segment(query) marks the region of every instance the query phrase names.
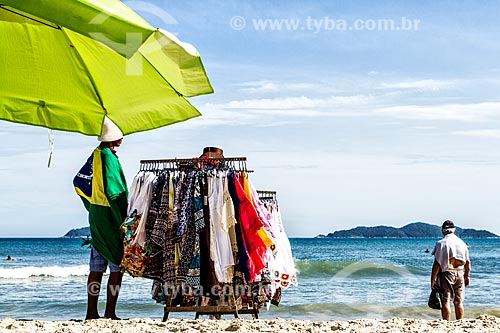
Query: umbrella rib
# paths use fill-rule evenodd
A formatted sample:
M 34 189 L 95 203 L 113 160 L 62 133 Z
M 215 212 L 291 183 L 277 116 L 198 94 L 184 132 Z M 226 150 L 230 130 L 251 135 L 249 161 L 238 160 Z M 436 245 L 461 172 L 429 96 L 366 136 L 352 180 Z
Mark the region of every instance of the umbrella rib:
M 61 30 L 63 34 L 70 43 L 70 45 L 74 50 L 82 66 L 87 74 L 88 77 L 95 92 L 100 104 L 104 111 L 104 115 L 106 115 L 107 111 L 105 107 L 102 99 L 96 84 L 92 75 L 81 55 L 77 48 L 73 45 L 73 43 L 71 39 L 67 34 L 65 30 L 61 27 L 60 30 Z
M 43 21 L 40 19 L 35 19 L 35 18 L 22 13 L 5 7 L 5 5 L 1 4 L 0 5 L 0 9 L 2 9 L 12 13 L 36 22 L 47 26 L 56 29 L 60 29 L 60 26 L 47 23 L 49 21 Z
M 154 66 L 144 54 L 140 53 L 144 60 L 151 65 L 151 66 L 164 80 L 178 95 L 178 96 L 183 97 L 184 97 L 184 95 L 175 89 L 175 88 L 162 74 L 157 68 L 158 67 Z
M 172 89 L 173 90 L 179 95 L 177 96 L 184 97 L 184 95 L 177 90 L 175 88 L 162 74 L 145 56 L 141 54 L 143 57 L 151 66 L 164 80 Z

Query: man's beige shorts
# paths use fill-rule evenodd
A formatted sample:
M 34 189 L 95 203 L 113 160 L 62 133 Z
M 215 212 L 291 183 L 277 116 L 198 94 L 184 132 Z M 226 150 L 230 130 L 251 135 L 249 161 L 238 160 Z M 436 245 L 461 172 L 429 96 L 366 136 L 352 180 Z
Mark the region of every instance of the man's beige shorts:
M 441 272 L 439 279 L 439 284 L 443 291 L 443 302 L 447 302 L 451 300 L 454 302 L 463 302 L 465 294 L 465 290 L 464 275 L 463 270 L 453 270 L 449 271 Z

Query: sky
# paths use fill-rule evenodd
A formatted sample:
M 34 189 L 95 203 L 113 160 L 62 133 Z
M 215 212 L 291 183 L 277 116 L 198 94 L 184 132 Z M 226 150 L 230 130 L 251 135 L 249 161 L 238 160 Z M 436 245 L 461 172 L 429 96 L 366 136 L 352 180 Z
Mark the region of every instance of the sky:
M 225 156 L 246 156 L 253 173 L 249 176 L 257 189 L 276 190 L 288 237 L 309 237 L 358 226 L 386 225 L 400 227 L 417 220 L 438 225 L 449 218 L 462 228 L 486 229 L 500 235 L 500 95 L 500 23 L 498 19 L 500 4 L 496 1 L 365 1 L 173 1 L 147 0 L 125 2 L 154 25 L 175 33 L 179 39 L 194 45 L 200 53 L 215 93 L 188 99 L 203 115 L 185 122 L 155 130 L 126 136 L 118 153 L 130 185 L 142 159 L 197 157 L 206 145 L 224 148 Z M 87 226 L 87 213 L 72 186 L 72 179 L 97 144 L 95 137 L 56 131 L 52 166 L 47 168 L 49 146 L 47 129 L 0 121 L 0 237 L 60 237 L 70 229 Z

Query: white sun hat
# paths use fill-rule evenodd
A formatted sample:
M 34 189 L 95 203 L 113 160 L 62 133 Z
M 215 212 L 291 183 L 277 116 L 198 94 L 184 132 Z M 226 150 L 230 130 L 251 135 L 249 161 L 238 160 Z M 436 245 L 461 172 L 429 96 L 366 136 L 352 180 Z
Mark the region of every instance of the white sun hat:
M 123 138 L 123 134 L 119 128 L 106 116 L 105 116 L 101 135 L 97 139 L 101 142 L 112 142 Z

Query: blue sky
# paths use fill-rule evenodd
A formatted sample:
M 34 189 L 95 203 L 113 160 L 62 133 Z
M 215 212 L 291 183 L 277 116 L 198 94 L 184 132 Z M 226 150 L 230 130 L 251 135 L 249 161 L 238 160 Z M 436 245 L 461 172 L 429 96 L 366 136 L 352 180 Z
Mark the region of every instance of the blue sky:
M 500 101 L 499 94 L 500 24 L 497 18 L 500 6 L 497 1 L 422 1 L 416 2 L 374 1 L 225 1 L 181 2 L 148 0 L 128 2 L 154 25 L 176 33 L 179 38 L 196 46 L 215 89 L 215 94 L 189 99 L 204 115 L 180 124 L 126 137 L 119 154 L 129 182 L 138 170 L 140 159 L 197 156 L 205 145 L 224 147 L 226 156 L 247 156 L 253 182 L 257 188 L 277 191 L 287 232 L 292 237 L 306 237 L 361 225 L 389 225 L 399 227 L 413 221 L 423 221 L 436 224 L 451 218 L 458 226 L 492 230 L 499 235 L 500 197 Z M 48 146 L 47 130 L 0 121 L 0 207 L 3 217 L 0 221 L 1 237 L 61 236 L 69 229 L 86 225 L 86 213 L 71 185 L 73 176 L 96 145 L 96 138 L 56 131 L 54 161 L 52 168 L 46 168 Z M 389 18 L 398 24 L 404 18 L 418 21 L 418 29 L 404 30 L 309 29 L 305 22 L 345 21 L 351 27 L 357 19 L 364 23 Z M 297 29 L 259 30 L 254 23 L 268 19 L 300 22 Z M 240 31 L 233 28 L 234 17 L 243 18 L 246 24 Z

